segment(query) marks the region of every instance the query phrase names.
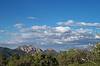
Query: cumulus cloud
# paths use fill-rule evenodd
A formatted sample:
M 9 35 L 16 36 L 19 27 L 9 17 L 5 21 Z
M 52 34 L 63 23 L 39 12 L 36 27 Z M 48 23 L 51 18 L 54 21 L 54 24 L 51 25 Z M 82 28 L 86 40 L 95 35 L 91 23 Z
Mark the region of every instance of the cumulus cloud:
M 63 32 L 70 31 L 72 29 L 70 27 L 66 27 L 58 26 L 59 27 L 55 27 L 55 31 L 59 32 Z
M 100 23 L 98 22 L 76 22 L 72 20 L 69 20 L 64 22 L 60 22 L 56 23 L 59 25 L 68 26 L 87 26 L 94 27 L 92 26 L 96 27 L 100 27 Z
M 71 26 L 99 26 L 98 24 L 100 23 L 95 23 L 91 24 L 93 23 L 81 22 L 75 22 L 72 20 L 70 20 L 66 22 L 62 22 L 58 23 L 59 24 L 55 26 L 39 25 L 34 25 L 30 27 L 26 27 L 22 24 L 15 24 L 14 27 L 16 28 L 20 28 L 17 30 L 19 31 L 12 34 L 12 32 L 10 32 L 12 37 L 12 38 L 7 41 L 6 42 L 6 43 L 11 44 L 27 44 L 42 45 L 61 45 L 59 44 L 64 45 L 74 45 L 79 44 L 83 45 L 83 43 L 85 44 L 94 43 L 100 41 L 100 36 L 95 33 L 94 30 L 96 29 L 87 28 L 77 27 L 79 28 L 74 28 Z
M 78 28 L 80 29 L 76 29 L 76 32 L 85 34 L 86 32 L 86 34 L 89 33 L 93 33 L 93 30 L 92 29 L 88 29 Z

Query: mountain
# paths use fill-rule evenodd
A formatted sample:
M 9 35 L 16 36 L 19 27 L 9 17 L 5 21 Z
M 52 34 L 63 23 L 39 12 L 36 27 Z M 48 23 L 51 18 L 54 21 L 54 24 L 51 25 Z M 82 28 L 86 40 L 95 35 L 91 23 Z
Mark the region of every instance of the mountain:
M 2 54 L 6 56 L 7 57 L 9 57 L 14 54 L 20 55 L 29 54 L 33 55 L 35 53 L 41 53 L 53 55 L 56 55 L 58 53 L 53 49 L 48 49 L 43 51 L 42 49 L 34 47 L 35 46 L 29 45 L 22 45 L 24 46 L 19 46 L 19 47 L 15 49 L 11 49 L 2 47 L 0 47 L 0 54 Z
M 36 48 L 31 45 L 27 46 L 28 45 L 22 45 L 24 46 L 19 46 L 19 47 L 15 49 L 20 50 L 27 53 L 34 53 L 36 50 Z
M 42 52 L 44 51 L 39 48 L 37 48 L 31 45 L 24 45 L 23 46 L 19 46 L 19 47 L 15 49 L 21 51 L 22 51 L 28 54 L 34 54 L 35 52 L 39 53 L 38 52 L 44 53 Z
M 48 48 L 50 49 L 44 50 L 45 55 L 46 54 L 53 55 L 57 55 L 57 53 L 54 49 Z
M 25 52 L 14 49 L 4 48 L 5 47 L 0 47 L 0 54 L 2 54 L 7 57 L 9 57 L 14 54 L 21 55 L 25 54 Z
M 0 47 L 0 54 L 2 54 L 6 56 L 6 57 L 10 56 L 13 52 L 14 51 L 8 48 Z

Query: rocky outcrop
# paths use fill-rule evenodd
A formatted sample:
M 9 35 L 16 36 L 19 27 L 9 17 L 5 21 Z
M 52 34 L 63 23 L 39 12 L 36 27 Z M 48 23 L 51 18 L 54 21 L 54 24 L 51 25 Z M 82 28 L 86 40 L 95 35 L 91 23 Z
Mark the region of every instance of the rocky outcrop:
M 34 54 L 36 52 L 42 52 L 42 50 L 31 45 L 22 45 L 24 46 L 20 46 L 16 49 L 19 50 L 20 50 L 26 53 L 30 54 Z

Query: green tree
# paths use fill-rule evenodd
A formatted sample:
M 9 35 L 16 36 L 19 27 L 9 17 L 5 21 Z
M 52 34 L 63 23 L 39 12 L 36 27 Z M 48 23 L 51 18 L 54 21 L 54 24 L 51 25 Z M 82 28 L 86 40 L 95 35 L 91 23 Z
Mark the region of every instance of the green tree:
M 57 57 L 58 63 L 59 61 L 59 66 L 68 66 L 67 57 L 67 51 L 62 51 L 64 52 L 60 52 Z
M 93 51 L 93 52 L 95 56 L 95 61 L 99 61 L 100 63 L 100 43 L 97 43 L 94 48 Z
M 57 60 L 55 60 L 57 59 L 50 55 L 42 55 L 42 58 L 40 62 L 40 66 L 58 66 L 59 65 Z
M 14 54 L 9 58 L 8 62 L 8 66 L 18 66 L 19 64 L 18 60 L 20 59 L 20 56 L 16 54 Z
M 7 61 L 6 57 L 2 54 L 0 52 L 0 66 L 6 66 Z

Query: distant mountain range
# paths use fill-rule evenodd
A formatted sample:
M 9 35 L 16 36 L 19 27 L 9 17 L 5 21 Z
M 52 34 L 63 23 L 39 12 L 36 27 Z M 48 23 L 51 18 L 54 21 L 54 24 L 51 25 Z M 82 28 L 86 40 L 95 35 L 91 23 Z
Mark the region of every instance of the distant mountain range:
M 11 49 L 3 47 L 0 47 L 0 54 L 2 54 L 6 56 L 7 57 L 11 56 L 13 54 L 23 55 L 26 54 L 30 54 L 33 55 L 36 51 L 38 53 L 39 52 L 47 54 L 47 53 L 56 54 L 57 52 L 53 49 L 48 49 L 43 51 L 42 49 L 34 47 L 31 45 L 22 45 L 24 46 L 20 46 L 15 49 Z
M 2 54 L 6 56 L 7 57 L 12 56 L 10 55 L 15 54 L 22 55 L 26 53 L 21 50 L 13 49 L 6 48 L 4 47 L 0 47 L 0 54 Z

